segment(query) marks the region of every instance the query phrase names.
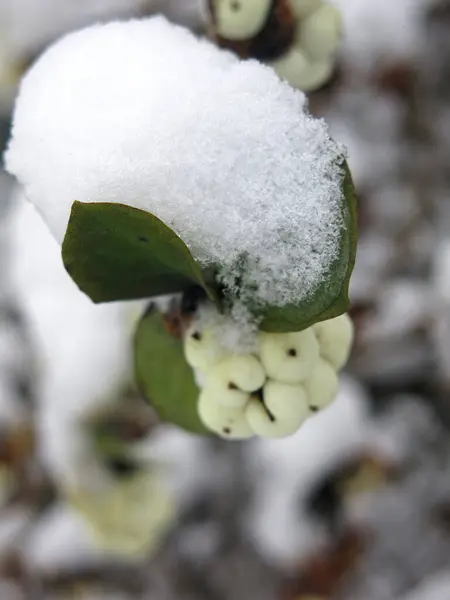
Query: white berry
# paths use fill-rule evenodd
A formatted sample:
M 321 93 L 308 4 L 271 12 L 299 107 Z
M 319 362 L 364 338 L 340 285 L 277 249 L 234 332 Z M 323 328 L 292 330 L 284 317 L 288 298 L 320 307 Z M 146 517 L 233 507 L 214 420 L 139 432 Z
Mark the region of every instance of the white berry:
M 273 0 L 213 0 L 215 25 L 217 33 L 224 38 L 231 40 L 245 40 L 250 39 L 257 35 L 263 28 L 269 16 Z
M 286 419 L 291 421 L 296 424 L 298 428 L 309 415 L 308 397 L 304 386 L 300 384 L 294 385 L 282 383 L 273 380 L 269 380 L 264 387 L 263 394 L 264 404 L 271 414 L 277 419 Z
M 311 91 L 317 89 L 329 79 L 334 69 L 334 59 L 327 59 L 316 61 L 309 58 L 302 47 L 293 46 L 289 51 L 279 58 L 270 63 L 280 78 L 289 82 L 290 85 L 304 91 Z
M 305 387 L 308 397 L 308 401 L 311 411 L 316 411 L 327 407 L 335 398 L 338 392 L 338 385 L 339 387 L 338 377 L 334 368 L 328 361 L 321 358 L 309 378 L 305 383 Z
M 246 407 L 245 412 L 248 424 L 253 432 L 260 437 L 277 438 L 282 438 L 294 434 L 298 429 L 301 424 L 292 419 L 282 418 L 275 418 L 270 414 L 263 404 L 258 398 L 252 397 Z
M 338 47 L 341 36 L 342 22 L 341 15 L 338 9 L 331 5 L 325 4 L 301 22 L 299 32 L 299 44 L 311 60 L 320 61 L 330 58 Z
M 354 336 L 354 329 L 353 324 L 350 318 L 346 313 L 336 318 L 318 323 L 314 327 L 315 334 L 319 343 L 321 356 L 327 360 L 338 370 L 342 369 L 348 360 Z
M 323 0 L 289 0 L 295 15 L 298 19 L 302 19 L 310 15 L 319 9 L 323 5 Z
M 261 332 L 259 340 L 259 346 L 261 362 L 268 376 L 280 382 L 293 384 L 300 383 L 306 379 L 312 371 L 319 357 L 319 346 L 315 336 L 311 328 L 300 332 L 282 334 Z
M 184 339 L 184 351 L 187 362 L 192 368 L 196 369 L 205 370 L 216 362 L 219 358 L 222 351 L 220 345 L 214 335 L 210 330 L 202 330 L 192 326 L 187 332 Z
M 206 386 L 215 393 L 217 402 L 232 407 L 243 407 L 247 401 L 249 392 L 253 392 L 261 388 L 265 382 L 266 376 L 264 369 L 258 359 L 251 355 L 240 355 L 234 354 L 226 357 L 211 368 L 207 375 Z
M 225 406 L 216 402 L 215 391 L 207 388 L 201 392 L 198 402 L 198 413 L 201 420 L 206 427 L 223 438 L 232 439 L 244 439 L 252 437 L 253 432 L 249 426 L 243 409 Z
M 115 482 L 104 490 L 97 493 L 69 493 L 69 500 L 86 519 L 90 527 L 96 544 L 103 549 L 123 554 L 136 555 L 146 554 L 154 549 L 174 518 L 174 507 L 169 494 L 156 474 L 151 472 L 142 472 L 128 480 Z

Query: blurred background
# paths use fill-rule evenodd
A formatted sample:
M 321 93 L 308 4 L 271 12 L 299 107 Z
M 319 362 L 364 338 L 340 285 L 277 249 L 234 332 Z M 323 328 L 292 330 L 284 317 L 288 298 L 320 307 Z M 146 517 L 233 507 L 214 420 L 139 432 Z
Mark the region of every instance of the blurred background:
M 444 600 L 450 597 L 450 266 L 450 2 L 443 0 L 333 0 L 343 12 L 345 32 L 334 79 L 310 97 L 310 110 L 328 121 L 333 135 L 346 145 L 359 199 L 359 250 L 351 288 L 352 313 L 357 329 L 356 343 L 336 402 L 289 439 L 232 443 L 194 437 L 158 422 L 132 386 L 130 365 L 132 328 L 143 307 L 139 304 L 94 306 L 78 291 L 62 267 L 59 249 L 10 177 L 0 171 L 0 600 L 112 599 L 197 600 Z M 6 145 L 19 77 L 47 45 L 64 33 L 95 21 L 161 13 L 199 33 L 206 29 L 203 0 L 0 0 L 0 150 Z M 136 552 L 128 540 L 142 530 L 144 551 Z M 141 484 L 130 496 L 127 483 L 138 480 Z

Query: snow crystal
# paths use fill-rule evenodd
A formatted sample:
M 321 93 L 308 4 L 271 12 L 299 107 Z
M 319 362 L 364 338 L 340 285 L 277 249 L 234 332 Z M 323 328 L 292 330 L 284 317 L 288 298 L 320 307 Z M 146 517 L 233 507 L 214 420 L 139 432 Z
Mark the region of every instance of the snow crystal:
M 59 241 L 63 239 L 72 202 L 122 202 L 154 213 L 180 235 L 201 263 L 221 265 L 223 282 L 233 287 L 240 278 L 253 301 L 282 305 L 305 298 L 321 283 L 337 253 L 342 222 L 340 210 L 343 148 L 330 139 L 326 124 L 308 115 L 304 95 L 281 82 L 270 69 L 254 61 L 243 61 L 158 16 L 150 19 L 97 25 L 69 35 L 48 50 L 24 78 L 15 113 L 13 135 L 6 157 L 8 169 L 15 174 Z
M 258 329 L 257 325 L 252 318 L 248 310 L 243 303 L 237 302 L 233 308 L 232 315 L 221 314 L 213 303 L 204 303 L 199 308 L 196 317 L 192 326 L 201 330 L 207 329 L 211 331 L 215 339 L 220 341 L 220 346 L 223 353 L 232 352 L 236 352 L 245 354 L 250 353 L 254 353 L 257 351 L 258 337 Z

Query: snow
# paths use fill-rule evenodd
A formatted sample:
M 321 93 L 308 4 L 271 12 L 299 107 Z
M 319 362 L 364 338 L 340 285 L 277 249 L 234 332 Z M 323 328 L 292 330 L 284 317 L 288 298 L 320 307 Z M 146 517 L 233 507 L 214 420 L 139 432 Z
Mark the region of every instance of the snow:
M 15 55 L 21 57 L 26 56 L 40 49 L 57 36 L 71 28 L 78 27 L 97 19 L 103 19 L 111 14 L 122 15 L 129 15 L 144 7 L 145 0 L 80 0 L 76 2 L 69 0 L 3 0 L 0 4 L 0 16 L 2 44 Z
M 22 554 L 26 565 L 33 571 L 43 571 L 47 573 L 58 573 L 88 564 L 94 565 L 102 561 L 104 557 L 100 551 L 96 549 L 91 540 L 89 530 L 83 518 L 69 507 L 58 502 L 51 509 L 47 511 L 32 529 L 22 549 Z
M 433 274 L 432 272 L 434 298 L 436 298 L 435 307 L 432 323 L 433 340 L 436 347 L 436 358 L 440 376 L 448 379 L 449 368 L 450 364 L 450 348 L 448 343 L 450 327 L 449 311 L 450 301 L 450 285 L 449 281 L 450 265 L 450 238 L 443 238 L 436 243 L 433 254 Z
M 19 506 L 10 506 L 8 507 L 2 507 L 2 513 L 0 519 L 0 558 L 4 559 L 5 557 L 19 546 L 22 538 L 32 518 L 32 513 L 28 508 Z
M 24 65 L 58 37 L 71 30 L 99 21 L 110 20 L 114 18 L 129 18 L 143 14 L 162 12 L 170 19 L 190 27 L 199 28 L 204 19 L 202 0 L 79 0 L 75 2 L 71 0 L 1 0 L 0 5 L 0 114 L 9 115 L 17 92 L 18 82 Z
M 341 378 L 339 395 L 331 406 L 306 422 L 296 435 L 280 440 L 258 440 L 249 447 L 251 471 L 254 477 L 259 471 L 256 481 L 257 487 L 248 517 L 248 529 L 260 552 L 272 562 L 282 567 L 291 567 L 323 543 L 326 538 L 323 526 L 313 522 L 305 510 L 304 501 L 312 486 L 327 471 L 344 459 L 375 445 L 374 437 L 367 412 L 367 397 L 361 387 L 353 380 L 345 376 Z
M 327 124 L 308 115 L 304 95 L 281 82 L 270 69 L 254 61 L 243 61 L 159 17 L 95 26 L 67 36 L 47 51 L 24 78 L 16 107 L 12 140 L 6 155 L 8 171 L 15 174 L 57 238 L 62 241 L 73 201 L 92 202 L 122 202 L 154 213 L 179 234 L 202 264 L 220 264 L 222 281 L 233 291 L 237 278 L 244 274 L 243 299 L 281 306 L 307 298 L 322 281 L 337 253 L 342 224 L 340 208 L 343 148 L 329 138 Z
M 434 575 L 428 577 L 423 581 L 409 594 L 402 600 L 442 600 L 450 595 L 450 572 L 446 571 L 442 571 Z
M 220 345 L 223 351 L 239 352 L 244 353 L 253 353 L 257 352 L 258 336 L 257 338 L 258 328 L 254 322 L 253 324 L 249 311 L 242 303 L 235 305 L 233 312 L 232 318 L 228 315 L 219 312 L 215 305 L 211 303 L 203 303 L 198 309 L 192 327 L 202 330 L 208 330 L 212 333 L 212 337 L 220 341 Z
M 412 331 L 420 331 L 423 323 L 430 319 L 435 305 L 434 296 L 427 285 L 422 282 L 416 282 L 405 278 L 393 282 L 386 282 L 379 295 L 379 305 L 376 317 L 368 318 L 361 335 L 372 345 L 383 340 L 390 339 L 391 343 L 394 338 L 403 338 Z
M 192 435 L 178 428 L 168 425 L 160 425 L 151 435 L 150 437 L 134 447 L 133 456 L 141 462 L 152 462 L 163 466 L 162 474 L 164 481 L 179 509 L 191 503 L 199 495 L 211 486 L 211 482 L 217 480 L 223 474 L 211 458 L 207 439 L 202 437 Z
M 402 60 L 417 56 L 424 50 L 420 44 L 422 38 L 423 16 L 426 6 L 431 4 L 433 0 L 377 0 L 377 2 L 370 2 L 359 0 L 330 0 L 342 11 L 344 35 L 342 46 L 342 52 L 352 66 L 366 70 L 385 60 Z
M 76 485 L 80 479 L 96 478 L 99 473 L 87 469 L 91 450 L 82 423 L 101 404 L 112 400 L 129 377 L 131 328 L 127 322 L 127 314 L 135 304 L 94 305 L 75 285 L 63 267 L 59 247 L 33 207 L 17 193 L 14 202 L 15 208 L 8 222 L 11 238 L 13 260 L 11 266 L 13 282 L 30 329 L 30 334 L 40 360 L 42 373 L 38 383 L 39 410 L 38 419 L 44 459 L 56 478 L 66 485 Z

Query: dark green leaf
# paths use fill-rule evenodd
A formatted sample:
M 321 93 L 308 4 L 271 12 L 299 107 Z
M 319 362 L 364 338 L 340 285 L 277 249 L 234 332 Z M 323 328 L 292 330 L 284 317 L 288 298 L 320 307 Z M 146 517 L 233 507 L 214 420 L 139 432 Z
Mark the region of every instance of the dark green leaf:
M 273 332 L 286 332 L 303 330 L 318 322 L 338 316 L 347 311 L 349 306 L 348 293 L 350 278 L 355 263 L 357 240 L 357 216 L 355 192 L 350 172 L 346 162 L 344 168 L 342 207 L 343 224 L 339 254 L 333 262 L 323 282 L 311 297 L 297 305 L 291 305 L 283 307 L 268 307 L 261 312 L 263 317 L 261 328 L 266 331 Z
M 86 203 L 74 202 L 62 249 L 63 262 L 68 272 L 79 287 L 95 302 L 138 299 L 183 291 L 195 285 L 203 287 L 211 298 L 215 295 L 211 283 L 213 276 L 208 272 L 203 272 L 182 240 L 167 226 L 152 214 L 129 206 L 113 203 Z
M 165 328 L 162 315 L 155 311 L 149 311 L 142 319 L 138 326 L 135 337 L 134 362 L 136 382 L 141 392 L 154 408 L 162 420 L 175 424 L 186 430 L 196 433 L 208 433 L 199 418 L 197 411 L 197 402 L 199 391 L 195 383 L 192 370 L 187 363 L 184 356 L 182 341 L 172 336 Z

